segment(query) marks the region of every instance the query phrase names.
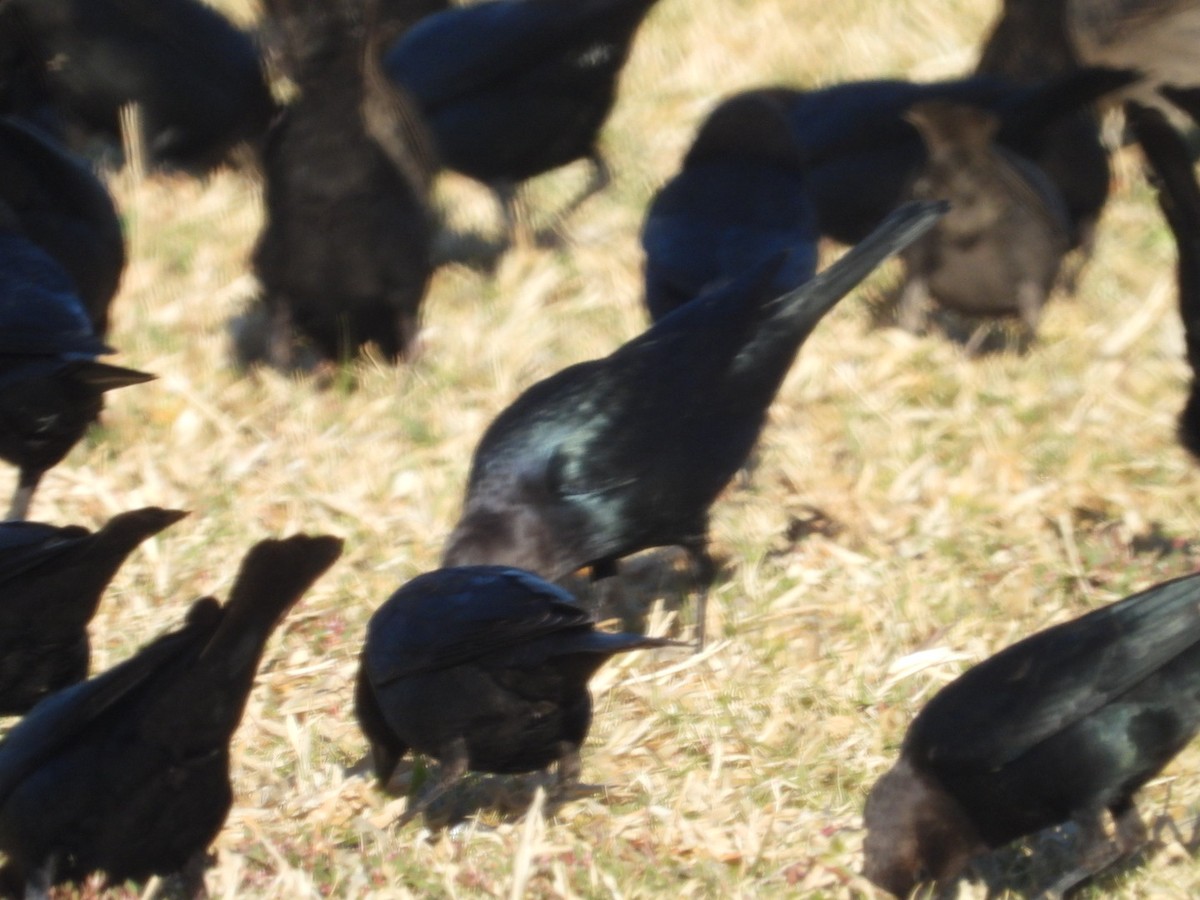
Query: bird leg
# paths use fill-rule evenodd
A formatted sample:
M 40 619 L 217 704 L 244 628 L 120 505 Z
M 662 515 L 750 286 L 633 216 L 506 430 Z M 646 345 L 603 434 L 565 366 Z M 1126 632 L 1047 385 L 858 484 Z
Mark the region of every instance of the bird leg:
M 920 276 L 910 275 L 904 285 L 898 302 L 897 315 L 897 324 L 904 330 L 915 335 L 924 333 L 927 322 L 928 310 L 931 298 L 926 280 Z
M 56 868 L 57 854 L 51 854 L 44 864 L 32 872 L 26 880 L 24 895 L 24 900 L 49 900 L 50 890 L 54 883 L 54 873 Z
M 625 609 L 623 585 L 620 580 L 618 567 L 615 560 L 607 560 L 591 565 L 590 578 L 592 585 L 592 616 L 599 621 L 605 609 L 620 609 L 624 615 Z
M 695 630 L 697 651 L 703 649 L 706 637 L 707 611 L 707 602 L 709 588 L 716 575 L 716 565 L 707 549 L 706 541 L 702 540 L 683 545 L 692 564 L 698 595 L 696 603 L 696 623 Z
M 576 213 L 581 206 L 594 195 L 608 186 L 612 180 L 611 170 L 606 160 L 598 150 L 594 150 L 588 157 L 592 170 L 589 180 L 580 193 L 575 197 L 561 210 L 556 218 L 556 225 L 561 224 Z
M 396 823 L 397 828 L 401 828 L 423 813 L 438 799 L 463 778 L 468 769 L 469 760 L 465 738 L 459 737 L 447 744 L 439 755 L 441 767 L 437 783 L 423 795 L 415 805 L 411 805 L 400 817 Z
M 17 488 L 14 493 L 7 516 L 7 521 L 22 521 L 27 518 L 33 495 L 44 472 L 21 469 Z
M 530 212 L 523 198 L 519 185 L 504 180 L 493 187 L 502 208 L 510 247 L 523 250 L 532 249 L 536 244 L 536 236 L 532 228 Z
M 1189 397 L 1179 417 L 1179 439 L 1193 455 L 1200 455 L 1200 190 L 1185 142 L 1160 111 L 1133 103 L 1126 103 L 1126 117 L 1153 172 L 1160 206 L 1175 238 L 1178 256 L 1177 263 L 1178 305 L 1185 338 L 1185 355 L 1193 374 Z
M 1037 900 L 1056 900 L 1081 883 L 1107 868 L 1124 855 L 1121 845 L 1121 829 L 1133 830 L 1128 818 L 1132 810 L 1133 818 L 1141 828 L 1144 840 L 1144 829 L 1131 803 L 1128 809 L 1121 810 L 1121 816 L 1115 816 L 1118 830 L 1118 840 L 1114 844 L 1106 832 L 1103 821 L 1103 810 L 1084 810 L 1072 817 L 1080 829 L 1079 848 L 1075 867 L 1057 879 L 1037 896 Z
M 581 761 L 578 745 L 567 741 L 562 741 L 560 745 L 562 749 L 557 765 L 557 785 L 560 790 L 568 789 L 579 782 L 581 775 Z

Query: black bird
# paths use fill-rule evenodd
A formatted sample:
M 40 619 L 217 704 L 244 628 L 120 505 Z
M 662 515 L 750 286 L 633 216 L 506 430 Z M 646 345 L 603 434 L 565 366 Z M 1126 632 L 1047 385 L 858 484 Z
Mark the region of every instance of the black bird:
M 19 467 L 19 480 L 7 518 L 24 519 L 41 476 L 67 454 L 101 412 L 104 391 L 151 380 L 155 376 L 95 361 L 98 356 L 112 352 L 96 335 L 69 277 L 53 258 L 17 230 L 19 223 L 7 204 L 0 200 L 0 458 Z
M 865 808 L 867 878 L 900 897 L 924 879 L 947 886 L 976 854 L 1072 819 L 1082 830 L 1081 870 L 1064 881 L 1092 874 L 1146 839 L 1133 796 L 1200 731 L 1200 574 L 1169 581 L 1018 642 L 971 669 L 936 694 L 909 726 L 897 764 L 872 789 Z M 1117 847 L 1110 848 L 1102 820 L 1107 809 L 1116 823 Z
M 974 105 L 998 115 L 1000 122 L 996 138 L 998 144 L 1028 159 L 1038 159 L 1046 145 L 1048 128 L 1104 95 L 1134 81 L 1136 74 L 1123 70 L 1085 69 L 1026 86 L 1000 76 L 980 75 L 928 84 L 893 80 L 850 82 L 809 91 L 790 91 L 789 112 L 802 153 L 808 162 L 806 185 L 817 208 L 821 234 L 847 244 L 859 240 L 905 197 L 906 191 L 927 157 L 915 127 L 902 117 L 910 106 L 926 100 L 943 100 Z M 1072 222 L 1073 240 L 1080 238 L 1079 222 Z M 1088 203 L 1081 203 L 1078 214 L 1086 214 Z
M 340 539 L 302 536 L 260 542 L 246 555 L 225 607 L 208 597 L 195 603 L 183 628 L 160 638 L 112 670 L 50 696 L 31 711 L 0 743 L 0 848 L 6 856 L 5 884 L 49 885 L 79 881 L 93 872 L 104 872 L 109 884 L 187 869 L 192 877 L 200 877 L 206 849 L 224 823 L 232 802 L 229 768 L 229 742 L 241 718 L 266 641 L 284 614 L 341 553 Z
M 434 169 L 430 139 L 406 95 L 382 73 L 368 6 L 365 21 L 339 0 L 312 0 L 302 3 L 274 0 L 269 7 L 284 38 L 284 50 L 300 93 L 271 129 L 262 157 L 266 183 L 266 222 L 253 255 L 254 270 L 263 287 L 263 301 L 269 324 L 266 350 L 241 350 L 244 363 L 261 354 L 280 369 L 294 367 L 293 329 L 325 360 L 337 361 L 354 355 L 365 343 L 374 342 L 386 358 L 394 362 L 408 351 L 418 329 L 419 310 L 430 275 L 431 229 L 424 197 Z
M 818 228 L 815 210 L 806 193 L 802 162 L 782 97 L 765 91 L 734 96 L 719 105 L 702 124 L 680 170 L 651 201 L 641 237 L 645 254 L 646 304 L 654 321 L 702 293 L 707 286 L 736 277 L 784 251 L 790 251 L 772 287 L 780 295 L 810 279 L 816 271 Z
M 442 563 L 447 566 L 487 563 L 519 566 L 553 580 L 590 565 L 594 579 L 615 574 L 618 559 L 642 549 L 679 544 L 688 551 L 706 587 L 713 565 L 706 549 L 709 507 L 745 461 L 762 430 L 767 410 L 805 339 L 825 314 L 880 262 L 931 227 L 944 208 L 939 204 L 913 204 L 898 211 L 874 234 L 813 280 L 781 297 L 774 289 L 781 258 L 680 307 L 605 358 L 574 365 L 530 387 L 489 426 L 474 454 L 462 516 L 447 543 Z M 697 638 L 703 642 L 705 595 L 698 602 Z
M 6 0 L 22 14 L 44 60 L 51 96 L 62 117 L 79 130 L 117 139 L 120 134 L 120 111 L 127 104 L 139 105 L 147 155 L 152 162 L 204 171 L 224 161 L 235 144 L 260 137 L 275 110 L 254 42 L 212 7 L 197 0 Z
M 907 272 L 900 303 L 901 322 L 912 331 L 922 330 L 929 301 L 971 316 L 1019 316 L 1027 340 L 1034 336 L 1041 311 L 1053 287 L 1069 243 L 1070 224 L 1066 204 L 1051 180 L 1032 162 L 993 143 L 999 122 L 995 115 L 977 107 L 933 99 L 913 105 L 906 114 L 926 143 L 928 160 L 912 186 L 913 198 L 949 200 L 950 210 L 936 226 L 902 252 Z M 968 352 L 974 351 L 986 329 L 980 325 L 968 343 Z
M 0 117 L 0 170 L 5 176 L 0 182 L 0 199 L 10 207 L 24 235 L 49 253 L 71 278 L 97 335 L 103 337 L 108 329 L 109 308 L 118 287 L 126 260 L 123 232 L 112 198 L 88 165 L 33 126 L 16 118 Z
M 91 654 L 86 627 L 97 611 L 101 596 L 128 555 L 142 542 L 185 516 L 186 512 L 151 507 L 116 515 L 94 534 L 81 526 L 58 527 L 34 522 L 0 522 L 0 715 L 22 714 L 47 694 L 86 678 Z
M 410 819 L 470 770 L 506 774 L 543 770 L 555 762 L 560 785 L 579 780 L 579 750 L 590 728 L 593 706 L 587 682 L 608 658 L 620 652 L 671 645 L 677 642 L 635 634 L 601 632 L 567 592 L 524 570 L 497 566 L 470 566 L 437 570 L 417 577 L 394 593 L 371 617 L 361 659 L 355 698 L 356 715 L 371 748 L 374 770 L 385 787 L 400 760 L 410 749 L 436 758 L 443 765 L 438 786 L 404 817 Z
M 569 212 L 610 181 L 608 167 L 597 145 L 598 135 L 614 104 L 618 79 L 639 24 L 657 0 L 486 0 L 428 16 L 406 32 L 387 54 L 385 65 L 390 76 L 411 92 L 430 127 L 443 166 L 490 185 L 501 200 L 511 236 L 522 223 L 515 207 L 517 185 L 526 180 L 585 157 L 592 163 L 593 175 L 590 185 L 567 207 Z

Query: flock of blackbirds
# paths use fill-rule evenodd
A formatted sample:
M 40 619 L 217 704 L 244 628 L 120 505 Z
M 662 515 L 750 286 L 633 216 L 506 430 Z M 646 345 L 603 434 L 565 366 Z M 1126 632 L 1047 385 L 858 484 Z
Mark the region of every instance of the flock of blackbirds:
M 51 886 L 102 871 L 110 882 L 181 872 L 193 891 L 232 802 L 228 750 L 272 629 L 341 552 L 340 539 L 300 535 L 258 543 L 246 554 L 227 603 L 197 599 L 178 628 L 90 680 L 87 626 L 124 557 L 185 514 L 153 507 L 118 515 L 97 531 L 25 521 L 41 475 L 61 461 L 101 412 L 103 393 L 154 377 L 99 361 L 126 254 L 117 209 L 79 150 L 124 139 L 152 165 L 201 172 L 252 155 L 264 180 L 266 220 L 252 256 L 260 333 L 240 336 L 239 359 L 289 370 L 348 360 L 370 344 L 392 362 L 411 353 L 435 256 L 431 184 L 446 167 L 494 188 L 513 243 L 534 239 L 519 187 L 530 178 L 579 159 L 590 160 L 594 177 L 564 216 L 610 179 L 598 142 L 638 27 L 657 0 L 486 0 L 455 8 L 437 0 L 267 0 L 258 43 L 198 0 L 0 0 L 0 457 L 18 467 L 18 486 L 0 534 L 0 713 L 24 716 L 0 742 L 0 890 L 42 897 Z M 575 782 L 592 714 L 588 679 L 613 654 L 679 642 L 604 630 L 558 582 L 580 570 L 612 580 L 623 558 L 644 549 L 679 545 L 689 554 L 699 588 L 695 643 L 705 642 L 709 509 L 751 456 L 772 402 L 803 343 L 828 311 L 889 255 L 902 254 L 907 272 L 897 311 L 904 327 L 925 328 L 933 306 L 969 317 L 968 352 L 982 350 L 991 319 L 1015 318 L 1027 346 L 1052 288 L 1074 280 L 1063 259 L 1090 250 L 1111 175 L 1094 104 L 1120 103 L 1155 175 L 1162 208 L 1178 244 L 1180 307 L 1192 370 L 1200 375 L 1200 189 L 1174 115 L 1200 116 L 1199 9 L 1190 0 L 1007 0 L 975 73 L 944 82 L 860 81 L 813 89 L 766 85 L 722 99 L 700 126 L 679 170 L 651 200 L 642 233 L 649 328 L 605 357 L 571 366 L 523 391 L 487 428 L 472 459 L 462 515 L 446 541 L 441 568 L 406 583 L 373 614 L 362 651 L 354 705 L 379 781 L 386 786 L 409 750 L 442 764 L 435 787 L 409 803 L 408 820 L 470 770 L 512 774 L 556 767 L 560 784 Z M 866 804 L 865 874 L 900 897 L 927 880 L 946 890 L 978 853 L 1074 819 L 1084 835 L 1075 883 L 1146 840 L 1132 796 L 1200 730 L 1200 575 L 1171 581 L 1018 642 L 939 691 L 910 726 L 897 763 L 874 787 Z M 1196 380 L 1179 424 L 1182 442 L 1200 455 L 1200 389 Z M 819 240 L 856 245 L 818 274 Z M 289 87 L 281 104 L 269 89 L 262 58 Z M 1104 811 L 1116 821 L 1116 842 L 1106 837 Z

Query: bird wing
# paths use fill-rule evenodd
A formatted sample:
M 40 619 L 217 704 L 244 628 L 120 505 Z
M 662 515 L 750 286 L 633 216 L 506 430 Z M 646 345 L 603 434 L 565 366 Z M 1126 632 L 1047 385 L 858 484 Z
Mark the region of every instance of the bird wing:
M 95 677 L 52 694 L 36 706 L 0 741 L 0 805 L 27 774 L 72 741 L 101 716 L 130 693 L 149 680 L 165 665 L 190 652 L 198 652 L 214 631 L 221 618 L 219 605 L 210 597 L 194 603 L 184 627 L 159 638 L 122 663 Z
M 475 566 L 437 570 L 418 577 L 397 591 L 371 618 L 364 655 L 371 680 L 377 687 L 397 679 L 456 666 L 509 647 L 528 642 L 557 632 L 589 626 L 592 619 L 566 592 L 522 570 L 495 566 Z
M 90 533 L 87 529 L 79 526 L 58 527 L 42 523 L 16 521 L 0 523 L 0 585 L 7 583 L 36 567 L 60 556 L 70 549 L 78 545 L 79 539 L 87 537 Z M 4 599 L 0 598 L 0 609 Z
M 945 768 L 992 770 L 1009 762 L 1128 691 L 1200 640 L 1200 575 L 1192 575 L 1164 583 L 1069 622 L 1055 626 L 1020 641 L 974 667 L 935 695 L 913 722 L 905 741 L 905 754 L 915 753 L 919 760 Z

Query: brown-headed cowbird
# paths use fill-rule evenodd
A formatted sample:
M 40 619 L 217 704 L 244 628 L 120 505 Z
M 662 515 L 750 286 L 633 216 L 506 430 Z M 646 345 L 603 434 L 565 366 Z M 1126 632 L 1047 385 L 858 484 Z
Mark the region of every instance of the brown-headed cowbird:
M 559 783 L 577 781 L 580 769 L 579 751 L 590 727 L 593 710 L 587 681 L 608 658 L 620 652 L 671 645 L 676 642 L 635 634 L 602 632 L 566 591 L 524 570 L 498 566 L 467 566 L 437 570 L 417 577 L 395 592 L 371 617 L 361 659 L 355 698 L 356 716 L 369 742 L 376 776 L 386 786 L 399 760 L 410 750 L 432 756 L 443 765 L 439 783 L 405 818 L 409 819 L 470 770 L 504 774 L 538 771 L 556 763 Z
M 804 340 L 828 311 L 883 260 L 925 232 L 943 214 L 942 204 L 911 204 L 897 211 L 872 235 L 815 278 L 785 295 L 774 290 L 781 258 L 687 303 L 605 358 L 577 364 L 531 386 L 492 422 L 475 450 L 461 519 L 445 544 L 443 565 L 498 564 L 526 568 L 554 581 L 588 565 L 595 579 L 616 574 L 616 561 L 639 550 L 678 544 L 689 552 L 706 591 L 713 567 L 706 548 L 709 507 L 745 461 L 762 429 L 768 409 Z M 698 601 L 697 639 L 703 642 L 705 591 Z
M 224 608 L 211 598 L 196 601 L 183 628 L 158 639 L 115 668 L 44 699 L 0 743 L 0 848 L 6 856 L 5 883 L 44 886 L 77 881 L 94 872 L 103 872 L 110 884 L 188 869 L 189 876 L 200 878 L 206 849 L 223 825 L 232 803 L 229 767 L 229 742 L 240 720 L 267 640 L 282 616 L 341 553 L 340 539 L 302 536 L 260 542 L 247 553 Z
M 729 280 L 785 251 L 788 255 L 772 286 L 780 295 L 810 279 L 816 271 L 818 230 L 815 207 L 806 193 L 802 162 L 782 98 L 776 92 L 760 91 L 736 95 L 719 104 L 702 124 L 680 170 L 651 200 L 641 236 L 645 255 L 645 302 L 654 321 L 699 295 L 710 285 Z
M 352 356 L 371 341 L 393 362 L 408 352 L 418 329 L 419 310 L 430 274 L 431 229 L 424 198 L 434 168 L 428 134 L 404 92 L 383 75 L 372 29 L 374 6 L 356 12 L 340 0 L 271 0 L 268 6 L 283 37 L 284 52 L 300 92 L 271 128 L 264 150 L 266 220 L 252 259 L 268 321 L 268 340 L 264 350 L 241 349 L 243 363 L 262 355 L 273 365 L 286 369 L 296 366 L 293 338 L 299 335 L 324 360 L 337 361 Z
M 1031 339 L 1068 247 L 1070 225 L 1065 205 L 1055 186 L 1035 164 L 997 145 L 993 140 L 999 123 L 994 115 L 971 105 L 928 100 L 910 107 L 907 115 L 926 143 L 928 159 L 910 190 L 915 199 L 949 201 L 950 211 L 933 228 L 901 253 L 906 263 L 906 279 L 900 302 L 900 321 L 912 331 L 922 329 L 929 300 L 956 311 L 978 317 L 1017 316 Z M 974 348 L 980 329 L 967 347 Z
M 1125 70 L 1085 69 L 1026 84 L 995 75 L 978 75 L 931 83 L 885 80 L 849 82 L 807 91 L 789 90 L 789 113 L 806 166 L 806 185 L 817 208 L 821 234 L 847 244 L 859 240 L 905 197 L 908 187 L 926 160 L 924 146 L 914 126 L 902 117 L 916 103 L 937 100 L 973 105 L 998 116 L 997 144 L 1029 160 L 1040 160 L 1051 128 L 1101 97 L 1134 81 L 1137 74 Z M 1095 215 L 1104 199 L 1092 196 L 1095 186 L 1089 183 L 1070 190 L 1082 192 L 1071 212 L 1082 216 Z M 1082 236 L 1081 222 L 1071 222 L 1075 241 Z
M 406 32 L 387 54 L 385 65 L 391 77 L 411 92 L 432 131 L 442 165 L 492 186 L 502 201 L 512 237 L 520 220 L 515 207 L 516 187 L 525 180 L 580 159 L 589 159 L 594 170 L 591 183 L 570 209 L 609 182 L 608 168 L 597 145 L 597 137 L 614 103 L 618 78 L 639 25 L 657 0 L 486 0 L 428 16 Z
M 1026 638 L 972 668 L 936 694 L 909 726 L 897 764 L 872 789 L 865 808 L 865 874 L 875 883 L 902 898 L 925 879 L 946 888 L 974 856 L 1051 826 L 1073 820 L 1082 828 L 1081 869 L 1065 880 L 1072 883 L 1108 864 L 1114 856 L 1102 822 L 1107 810 L 1116 822 L 1118 853 L 1132 851 L 1146 836 L 1132 795 L 1174 757 L 1200 729 L 1200 576 L 1192 575 L 1162 584 Z
M 86 678 L 90 656 L 87 627 L 97 610 L 103 592 L 129 554 L 142 542 L 185 516 L 186 512 L 150 507 L 116 515 L 94 533 L 80 526 L 59 527 L 35 522 L 0 522 L 0 715 L 22 713 L 47 694 Z

